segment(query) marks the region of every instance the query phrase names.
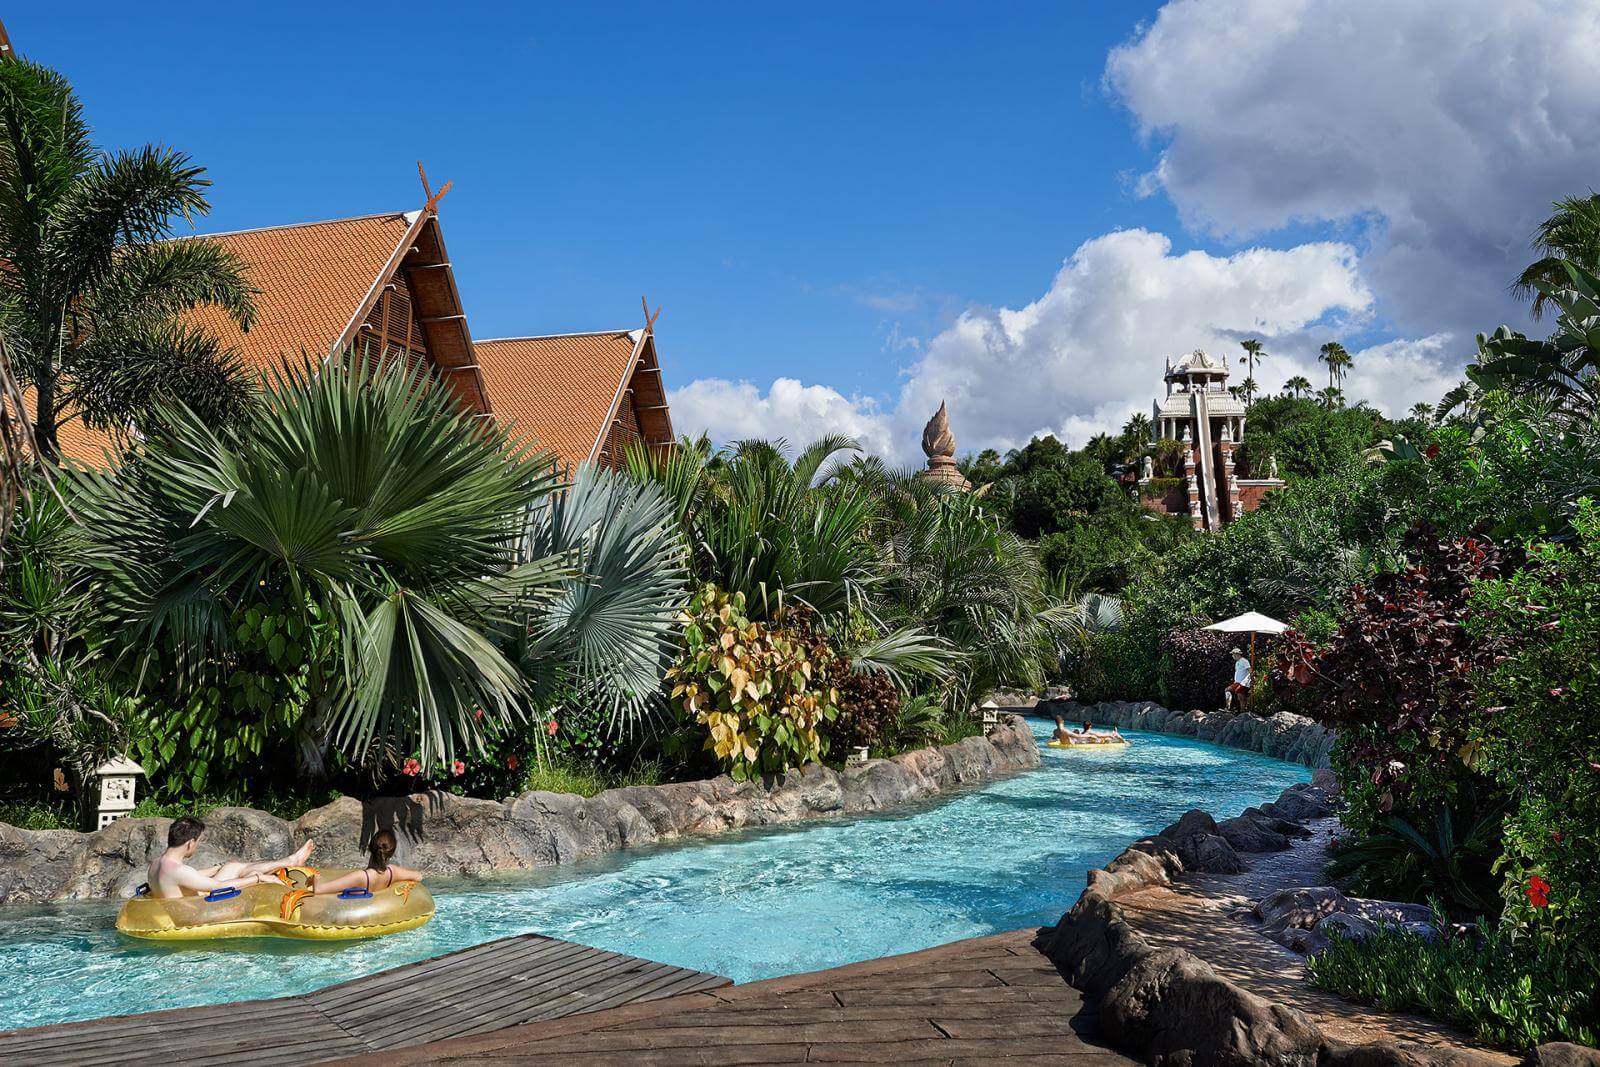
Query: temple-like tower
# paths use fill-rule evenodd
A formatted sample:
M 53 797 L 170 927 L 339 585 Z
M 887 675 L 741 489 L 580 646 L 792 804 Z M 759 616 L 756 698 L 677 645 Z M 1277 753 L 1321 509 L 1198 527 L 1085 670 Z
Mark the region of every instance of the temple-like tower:
M 1227 390 L 1228 366 L 1198 349 L 1174 363 L 1168 359 L 1165 376 L 1166 397 L 1152 406 L 1152 441 L 1172 440 L 1184 443 L 1182 482 L 1177 492 L 1149 493 L 1153 479 L 1152 465 L 1146 462 L 1139 481 L 1140 495 L 1146 505 L 1168 513 L 1188 514 L 1196 529 L 1217 530 L 1257 506 L 1267 493 L 1285 484 L 1275 477 L 1239 479 L 1236 469 L 1236 451 L 1242 446 L 1247 412 L 1244 404 Z
M 956 444 L 954 436 L 950 429 L 946 405 L 942 402 L 940 407 L 925 426 L 922 437 L 922 446 L 927 458 L 927 469 L 918 473 L 917 478 L 933 481 L 962 490 L 970 490 L 970 483 L 958 468 L 954 459 Z

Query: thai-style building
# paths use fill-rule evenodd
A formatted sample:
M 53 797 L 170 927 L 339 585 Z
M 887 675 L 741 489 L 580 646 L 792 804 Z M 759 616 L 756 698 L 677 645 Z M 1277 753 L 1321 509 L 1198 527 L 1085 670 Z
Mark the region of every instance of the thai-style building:
M 587 461 L 617 468 L 632 440 L 663 448 L 671 445 L 673 433 L 651 322 L 638 329 L 477 341 L 473 338 L 432 198 L 424 209 L 208 235 L 243 260 L 247 278 L 257 290 L 255 323 L 245 332 L 217 308 L 191 312 L 193 320 L 239 354 L 248 370 L 269 373 L 287 360 L 311 359 L 315 363 L 346 350 L 426 362 L 467 411 L 510 425 L 518 438 L 533 440 L 567 469 Z M 60 443 L 66 456 L 98 464 L 117 442 L 72 420 L 60 429 Z
M 1151 425 L 1152 443 L 1164 440 L 1182 442 L 1181 475 L 1176 479 L 1156 479 L 1152 458 L 1146 455 L 1138 481 L 1140 499 L 1153 510 L 1188 516 L 1196 529 L 1215 531 L 1236 520 L 1239 516 L 1258 507 L 1267 494 L 1285 484 L 1277 475 L 1275 458 L 1271 462 L 1266 477 L 1240 478 L 1238 455 L 1244 440 L 1247 411 L 1244 403 L 1227 390 L 1227 365 L 1196 349 L 1176 362 L 1168 361 L 1165 376 L 1166 398 L 1153 404 Z

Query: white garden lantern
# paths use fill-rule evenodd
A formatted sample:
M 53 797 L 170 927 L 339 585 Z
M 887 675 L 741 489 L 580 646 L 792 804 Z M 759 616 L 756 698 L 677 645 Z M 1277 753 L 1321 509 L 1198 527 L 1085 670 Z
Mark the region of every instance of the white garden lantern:
M 136 787 L 138 777 L 146 772 L 140 765 L 124 757 L 116 757 L 102 764 L 93 771 L 93 778 L 97 788 L 97 811 L 96 830 L 101 829 L 117 819 L 129 814 L 136 805 Z
M 983 734 L 987 736 L 999 724 L 999 707 L 992 699 L 981 705 Z

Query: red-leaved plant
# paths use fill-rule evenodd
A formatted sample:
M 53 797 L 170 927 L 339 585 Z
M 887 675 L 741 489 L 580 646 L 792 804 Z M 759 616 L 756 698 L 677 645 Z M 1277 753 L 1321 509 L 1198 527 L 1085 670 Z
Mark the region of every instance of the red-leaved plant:
M 1379 796 L 1379 808 L 1389 811 L 1418 782 L 1450 780 L 1462 769 L 1474 721 L 1473 673 L 1495 662 L 1500 641 L 1471 633 L 1466 623 L 1473 583 L 1499 575 L 1499 553 L 1491 542 L 1475 537 L 1441 539 L 1430 525 L 1422 524 L 1408 531 L 1404 540 L 1408 566 L 1349 588 L 1337 631 L 1327 645 L 1319 647 L 1293 631 L 1285 636 L 1274 681 L 1294 703 L 1323 724 L 1340 730 L 1346 761 L 1364 774 Z

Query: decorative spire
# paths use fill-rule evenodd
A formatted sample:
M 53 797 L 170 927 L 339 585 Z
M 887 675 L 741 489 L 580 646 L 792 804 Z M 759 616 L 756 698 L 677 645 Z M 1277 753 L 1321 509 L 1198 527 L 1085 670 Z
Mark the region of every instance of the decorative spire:
M 963 490 L 971 489 L 970 483 L 961 473 L 954 460 L 956 441 L 950 428 L 946 405 L 942 401 L 940 407 L 927 423 L 922 436 L 922 447 L 927 457 L 927 469 L 919 473 L 917 477 L 936 481 Z
M 922 447 L 927 457 L 931 460 L 937 457 L 954 458 L 956 442 L 953 434 L 950 430 L 946 404 L 942 401 L 940 407 L 927 423 L 922 434 Z

